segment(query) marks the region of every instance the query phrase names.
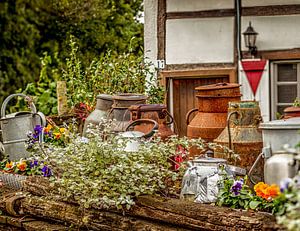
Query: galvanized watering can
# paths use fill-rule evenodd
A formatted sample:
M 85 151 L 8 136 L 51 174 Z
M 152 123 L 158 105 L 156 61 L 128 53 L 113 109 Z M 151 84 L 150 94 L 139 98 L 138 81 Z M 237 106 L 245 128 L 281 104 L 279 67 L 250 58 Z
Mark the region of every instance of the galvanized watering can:
M 4 148 L 4 154 L 8 156 L 10 160 L 18 160 L 27 156 L 28 152 L 26 151 L 25 142 L 27 140 L 27 136 L 28 132 L 34 132 L 34 127 L 37 125 L 45 126 L 46 122 L 44 114 L 36 111 L 36 108 L 29 96 L 19 93 L 17 94 L 13 94 L 7 97 L 4 101 L 1 108 L 1 114 L 0 125 L 1 131 L 2 141 Z M 22 112 L 18 112 L 6 115 L 5 113 L 8 102 L 13 98 L 18 96 L 22 97 L 28 101 L 31 112 L 24 111 Z

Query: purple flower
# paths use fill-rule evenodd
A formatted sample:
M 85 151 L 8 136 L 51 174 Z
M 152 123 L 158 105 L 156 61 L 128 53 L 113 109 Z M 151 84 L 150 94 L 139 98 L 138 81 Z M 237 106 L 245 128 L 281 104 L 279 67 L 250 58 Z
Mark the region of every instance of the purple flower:
M 43 176 L 46 177 L 48 177 L 52 175 L 52 172 L 50 168 L 46 165 L 44 165 L 41 171 L 43 172 Z
M 40 125 L 36 125 L 34 129 L 34 130 L 33 136 L 36 140 L 42 132 L 43 131 L 43 127 Z
M 243 179 L 237 181 L 236 182 L 235 180 L 231 188 L 231 192 L 235 193 L 233 194 L 235 195 L 239 195 L 242 188 L 244 181 L 243 183 Z
M 31 161 L 30 164 L 30 168 L 35 168 L 33 167 L 38 166 L 38 160 L 33 160 L 35 161 Z
M 280 181 L 280 191 L 283 192 L 287 189 L 292 181 L 292 179 L 290 178 L 286 178 Z

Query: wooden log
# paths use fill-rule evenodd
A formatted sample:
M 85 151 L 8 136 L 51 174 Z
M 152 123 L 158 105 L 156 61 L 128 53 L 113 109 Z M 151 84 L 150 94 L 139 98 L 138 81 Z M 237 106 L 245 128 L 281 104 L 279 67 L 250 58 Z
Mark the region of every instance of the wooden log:
M 65 222 L 81 227 L 85 227 L 92 230 L 187 230 L 230 230 L 234 229 L 243 230 L 282 230 L 281 226 L 277 225 L 273 215 L 266 213 L 235 210 L 230 208 L 220 207 L 204 204 L 197 204 L 192 202 L 175 199 L 168 199 L 159 197 L 143 196 L 138 198 L 137 205 L 128 211 L 111 210 L 106 210 L 94 208 L 86 209 L 81 209 L 79 205 L 66 203 L 65 202 L 50 200 L 44 197 L 28 195 L 18 198 L 19 203 L 15 203 L 22 211 L 15 212 L 15 214 L 21 213 L 32 216 Z M 6 208 L 2 201 L 0 208 L 5 210 Z
M 69 227 L 61 225 L 62 224 L 52 224 L 48 222 L 34 219 L 35 218 L 27 217 L 17 218 L 9 216 L 4 215 L 0 215 L 0 230 L 6 230 L 4 231 L 13 230 L 38 231 L 42 231 L 40 230 L 49 231 L 65 231 L 69 230 Z M 1 229 L 4 228 L 5 226 L 5 229 Z

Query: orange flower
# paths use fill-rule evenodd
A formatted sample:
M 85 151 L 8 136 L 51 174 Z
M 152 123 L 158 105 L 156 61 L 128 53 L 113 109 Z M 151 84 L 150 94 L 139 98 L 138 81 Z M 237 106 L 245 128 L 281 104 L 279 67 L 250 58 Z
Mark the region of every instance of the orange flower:
M 269 185 L 262 182 L 260 182 L 254 186 L 254 190 L 255 190 L 257 196 L 261 197 L 267 200 L 271 200 L 271 199 L 276 197 L 280 194 L 280 190 L 278 186 L 276 184 L 272 184 L 270 187 Z
M 44 132 L 46 133 L 50 133 L 48 132 L 53 128 L 51 124 L 48 124 L 47 127 L 44 128 Z
M 21 171 L 25 171 L 27 166 L 26 162 L 22 161 L 24 162 L 21 162 L 17 164 L 17 168 Z
M 57 140 L 60 139 L 61 135 L 61 133 L 53 133 L 56 140 L 57 138 Z
M 11 161 L 12 162 L 7 162 L 5 166 L 5 168 L 10 169 L 13 167 L 13 162 Z

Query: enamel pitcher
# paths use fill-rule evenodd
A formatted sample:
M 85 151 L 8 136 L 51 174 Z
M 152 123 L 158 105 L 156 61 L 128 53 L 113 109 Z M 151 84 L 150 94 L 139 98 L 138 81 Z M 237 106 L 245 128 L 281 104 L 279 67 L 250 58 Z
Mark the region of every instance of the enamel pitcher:
M 4 154 L 7 155 L 10 160 L 18 160 L 21 158 L 26 157 L 29 153 L 26 151 L 25 142 L 27 140 L 27 136 L 28 132 L 34 132 L 34 127 L 37 125 L 45 126 L 46 122 L 44 114 L 36 111 L 36 108 L 32 101 L 30 97 L 20 93 L 16 94 L 13 94 L 7 97 L 4 101 L 1 108 L 1 115 L 0 124 L 2 141 L 4 149 Z M 13 98 L 18 96 L 23 97 L 28 102 L 31 112 L 26 111 L 18 112 L 6 115 L 6 108 L 9 101 Z

